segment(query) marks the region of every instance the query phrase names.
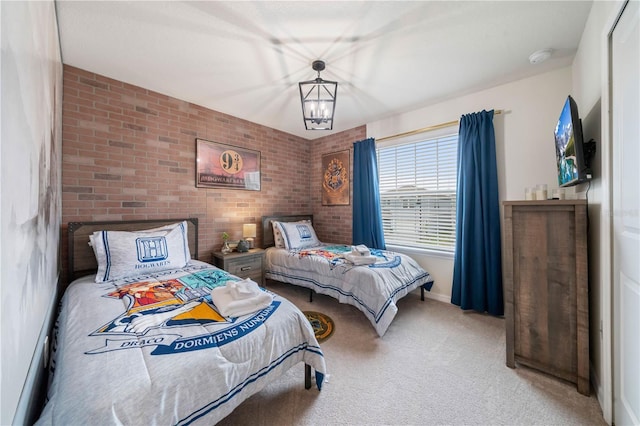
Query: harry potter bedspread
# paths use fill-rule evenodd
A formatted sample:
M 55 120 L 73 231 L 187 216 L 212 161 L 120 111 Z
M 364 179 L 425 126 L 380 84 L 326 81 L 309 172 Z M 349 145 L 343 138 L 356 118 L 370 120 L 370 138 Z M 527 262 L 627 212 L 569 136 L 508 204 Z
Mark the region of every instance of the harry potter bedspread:
M 178 271 L 96 284 L 91 276 L 78 280 L 68 288 L 61 302 L 61 311 L 56 326 L 56 337 L 48 401 L 37 424 L 79 425 L 98 424 L 215 424 L 243 401 L 290 368 L 303 362 L 315 369 L 317 385 L 320 389 L 325 369 L 323 354 L 304 315 L 289 301 L 274 294 L 270 305 L 250 314 L 238 317 L 224 317 L 218 313 L 210 295 L 212 289 L 240 279 L 203 262 L 192 261 L 186 268 Z
M 375 263 L 367 265 L 357 265 L 347 259 L 352 250 L 351 246 L 324 244 L 313 248 L 294 250 L 273 247 L 266 249 L 266 278 L 309 288 L 319 293 L 335 297 L 339 302 L 353 305 L 363 312 L 375 328 L 379 336 L 383 336 L 398 311 L 396 302 L 410 292 L 422 286 L 427 290 L 431 289 L 433 281 L 429 273 L 420 267 L 415 260 L 403 254 L 384 250 L 370 249 L 370 255 L 376 258 Z

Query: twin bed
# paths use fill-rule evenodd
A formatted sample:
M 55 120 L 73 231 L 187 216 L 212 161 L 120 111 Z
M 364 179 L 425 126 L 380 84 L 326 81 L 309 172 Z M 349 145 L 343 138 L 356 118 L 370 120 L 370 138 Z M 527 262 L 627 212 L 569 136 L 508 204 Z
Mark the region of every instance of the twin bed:
M 224 418 L 246 399 L 296 365 L 304 364 L 305 388 L 311 388 L 313 369 L 317 388 L 321 388 L 326 369 L 323 353 L 304 314 L 285 298 L 198 260 L 198 220 L 190 219 L 121 222 L 77 222 L 68 224 L 69 286 L 62 297 L 59 316 L 55 324 L 47 402 L 36 425 L 61 424 L 214 424 Z M 354 306 L 364 313 L 381 337 L 397 313 L 396 301 L 416 289 L 429 290 L 433 283 L 431 276 L 406 255 L 383 250 L 370 250 L 367 265 L 349 259 L 350 246 L 319 243 L 311 224 L 311 216 L 272 216 L 263 218 L 263 242 L 266 248 L 265 278 L 306 287 Z
M 266 249 L 265 262 L 265 278 L 309 288 L 311 291 L 330 296 L 342 303 L 353 305 L 361 311 L 371 323 L 379 336 L 383 336 L 397 313 L 396 302 L 409 293 L 419 288 L 424 301 L 424 290 L 430 290 L 433 284 L 431 276 L 410 257 L 400 253 L 384 250 L 369 249 L 369 256 L 361 257 L 352 257 L 352 247 L 340 244 L 323 243 L 318 240 L 312 225 L 312 215 L 288 215 L 286 216 L 266 216 L 262 218 L 263 245 Z M 370 260 L 365 264 L 357 260 Z
M 325 371 L 324 357 L 308 321 L 302 312 L 286 299 L 262 289 L 256 299 L 261 301 L 255 311 L 237 316 L 221 316 L 214 300 L 215 291 L 239 284 L 242 280 L 197 259 L 197 219 L 119 223 L 69 223 L 69 272 L 74 281 L 64 293 L 55 327 L 50 382 L 46 405 L 37 424 L 195 424 L 212 425 L 225 417 L 243 401 L 296 365 L 305 364 L 305 387 L 311 387 L 311 369 L 315 370 L 315 383 L 320 390 Z M 251 296 L 239 300 L 245 308 Z M 135 254 L 126 251 L 132 241 Z

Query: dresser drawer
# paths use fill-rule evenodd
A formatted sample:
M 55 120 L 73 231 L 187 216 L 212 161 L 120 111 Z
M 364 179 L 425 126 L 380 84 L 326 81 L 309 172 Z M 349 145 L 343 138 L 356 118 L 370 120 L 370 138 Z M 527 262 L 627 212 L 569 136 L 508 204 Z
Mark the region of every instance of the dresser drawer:
M 243 278 L 257 274 L 258 276 L 262 276 L 262 256 L 253 256 L 249 257 L 244 257 L 233 259 L 228 261 L 226 270 L 230 273 L 238 276 Z
M 263 262 L 264 250 L 260 249 L 251 249 L 249 252 L 224 254 L 217 252 L 213 252 L 213 261 L 214 265 L 232 274 L 241 278 L 249 278 L 261 285 L 264 285 Z

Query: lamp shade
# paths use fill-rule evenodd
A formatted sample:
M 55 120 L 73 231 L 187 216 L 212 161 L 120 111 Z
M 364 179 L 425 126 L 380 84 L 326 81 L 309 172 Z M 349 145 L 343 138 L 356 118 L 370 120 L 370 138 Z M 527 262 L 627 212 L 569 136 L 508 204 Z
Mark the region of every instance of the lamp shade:
M 320 71 L 325 70 L 325 62 L 317 60 L 312 63 L 313 70 L 317 71 L 317 78 L 314 80 L 300 82 L 299 86 L 303 115 L 304 124 L 307 130 L 331 130 L 333 126 L 338 82 L 323 80 L 320 76 Z
M 256 236 L 256 224 L 243 224 L 243 238 L 255 238 Z

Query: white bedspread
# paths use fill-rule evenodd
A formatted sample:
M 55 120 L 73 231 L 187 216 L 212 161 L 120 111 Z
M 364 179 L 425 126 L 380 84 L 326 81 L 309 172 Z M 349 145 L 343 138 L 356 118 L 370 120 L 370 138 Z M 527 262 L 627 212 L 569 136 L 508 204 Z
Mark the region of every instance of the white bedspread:
M 430 274 L 420 267 L 415 260 L 401 253 L 372 249 L 370 254 L 378 259 L 372 265 L 355 265 L 344 257 L 351 252 L 351 246 L 327 244 L 321 246 L 302 250 L 289 250 L 272 247 L 266 250 L 266 278 L 310 288 L 319 293 L 332 296 L 342 303 L 350 304 L 362 311 L 372 324 L 379 336 L 383 336 L 397 312 L 396 302 L 410 292 L 422 286 L 429 291 L 433 283 Z
M 303 361 L 316 371 L 316 384 L 320 387 L 325 371 L 324 358 L 310 325 L 303 313 L 287 300 L 274 294 L 272 303 L 257 312 L 239 317 L 223 317 L 212 306 L 210 296 L 211 289 L 238 278 L 203 262 L 192 261 L 185 269 L 166 274 L 156 274 L 147 278 L 96 284 L 91 276 L 78 280 L 69 287 L 61 301 L 61 313 L 56 324 L 52 381 L 48 394 L 48 401 L 37 424 L 74 425 L 141 425 L 196 424 L 213 425 L 230 413 L 236 406 L 295 365 L 300 365 L 300 392 L 305 392 Z

